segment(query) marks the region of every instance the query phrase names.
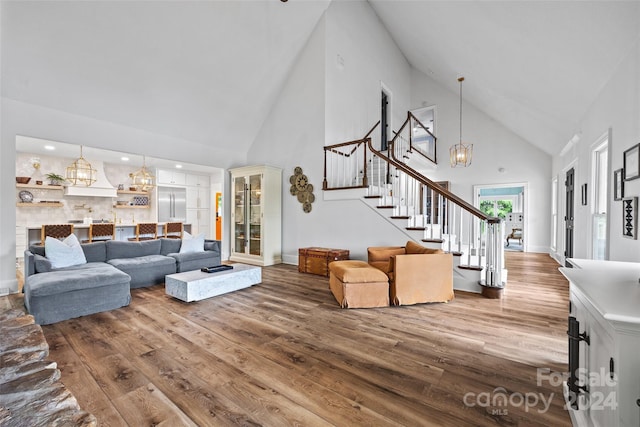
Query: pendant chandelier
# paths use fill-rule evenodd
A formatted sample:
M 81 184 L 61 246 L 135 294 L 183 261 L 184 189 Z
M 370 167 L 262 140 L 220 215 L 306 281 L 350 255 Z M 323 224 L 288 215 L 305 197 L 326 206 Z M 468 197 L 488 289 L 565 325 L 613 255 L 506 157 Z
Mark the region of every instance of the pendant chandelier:
M 69 166 L 66 169 L 66 181 L 75 186 L 80 185 L 91 186 L 96 180 L 96 174 L 97 172 L 88 161 L 83 158 L 83 147 L 80 145 L 80 157 Z
M 154 188 L 155 184 L 155 177 L 147 170 L 146 165 L 146 160 L 144 155 L 143 157 L 143 165 L 141 169 L 129 175 L 132 181 L 132 185 L 136 187 L 138 191 L 148 191 Z
M 464 144 L 462 140 L 462 82 L 464 81 L 464 77 L 459 77 L 458 80 L 460 84 L 460 137 L 459 144 L 456 144 L 450 147 L 450 163 L 451 167 L 466 167 L 470 165 L 472 160 L 473 144 Z

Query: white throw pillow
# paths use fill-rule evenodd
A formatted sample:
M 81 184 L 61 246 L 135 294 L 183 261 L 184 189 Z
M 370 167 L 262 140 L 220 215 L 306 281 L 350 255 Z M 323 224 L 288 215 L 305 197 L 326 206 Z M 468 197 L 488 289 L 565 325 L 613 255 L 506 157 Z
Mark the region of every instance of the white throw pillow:
M 204 252 L 204 242 L 205 238 L 204 233 L 198 234 L 197 236 L 193 236 L 187 232 L 184 232 L 181 247 L 179 253 Z
M 48 236 L 45 240 L 45 255 L 51 263 L 51 268 L 62 268 L 77 265 L 86 264 L 87 261 L 81 246 L 77 238 L 74 234 L 71 234 L 62 241 Z

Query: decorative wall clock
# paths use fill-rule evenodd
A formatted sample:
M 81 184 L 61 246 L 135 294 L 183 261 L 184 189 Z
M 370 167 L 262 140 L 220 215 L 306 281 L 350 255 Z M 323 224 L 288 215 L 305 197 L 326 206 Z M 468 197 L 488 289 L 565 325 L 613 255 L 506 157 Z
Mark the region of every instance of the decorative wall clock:
M 290 194 L 297 197 L 297 199 L 302 205 L 303 211 L 308 214 L 312 209 L 312 204 L 315 200 L 315 197 L 313 193 L 313 185 L 308 182 L 307 176 L 303 172 L 300 166 L 294 168 L 294 173 L 289 180 L 291 185 L 290 190 Z

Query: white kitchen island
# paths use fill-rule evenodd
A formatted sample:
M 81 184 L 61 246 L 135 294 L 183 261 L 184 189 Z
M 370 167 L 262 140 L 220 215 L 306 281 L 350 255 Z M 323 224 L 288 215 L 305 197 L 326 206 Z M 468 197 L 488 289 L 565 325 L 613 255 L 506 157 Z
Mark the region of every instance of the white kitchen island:
M 570 358 L 569 374 L 575 373 L 574 379 L 570 376 L 565 387 L 565 397 L 572 408 L 570 413 L 574 426 L 585 426 L 620 427 L 640 425 L 640 263 L 570 259 L 569 261 L 575 268 L 561 267 L 560 271 L 570 282 L 569 336 Z M 575 379 L 574 393 L 569 392 L 569 383 Z

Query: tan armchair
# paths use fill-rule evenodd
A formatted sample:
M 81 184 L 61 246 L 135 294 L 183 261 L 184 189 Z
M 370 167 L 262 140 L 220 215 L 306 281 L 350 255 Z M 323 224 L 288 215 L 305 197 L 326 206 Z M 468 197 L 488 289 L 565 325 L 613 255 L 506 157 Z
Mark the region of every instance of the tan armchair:
M 446 302 L 454 299 L 453 284 L 453 256 L 438 249 L 432 249 L 426 248 L 410 240 L 405 247 L 368 247 L 368 260 L 369 264 L 383 271 L 389 277 L 390 287 L 390 298 L 392 305 L 409 305 L 418 303 L 439 302 Z

